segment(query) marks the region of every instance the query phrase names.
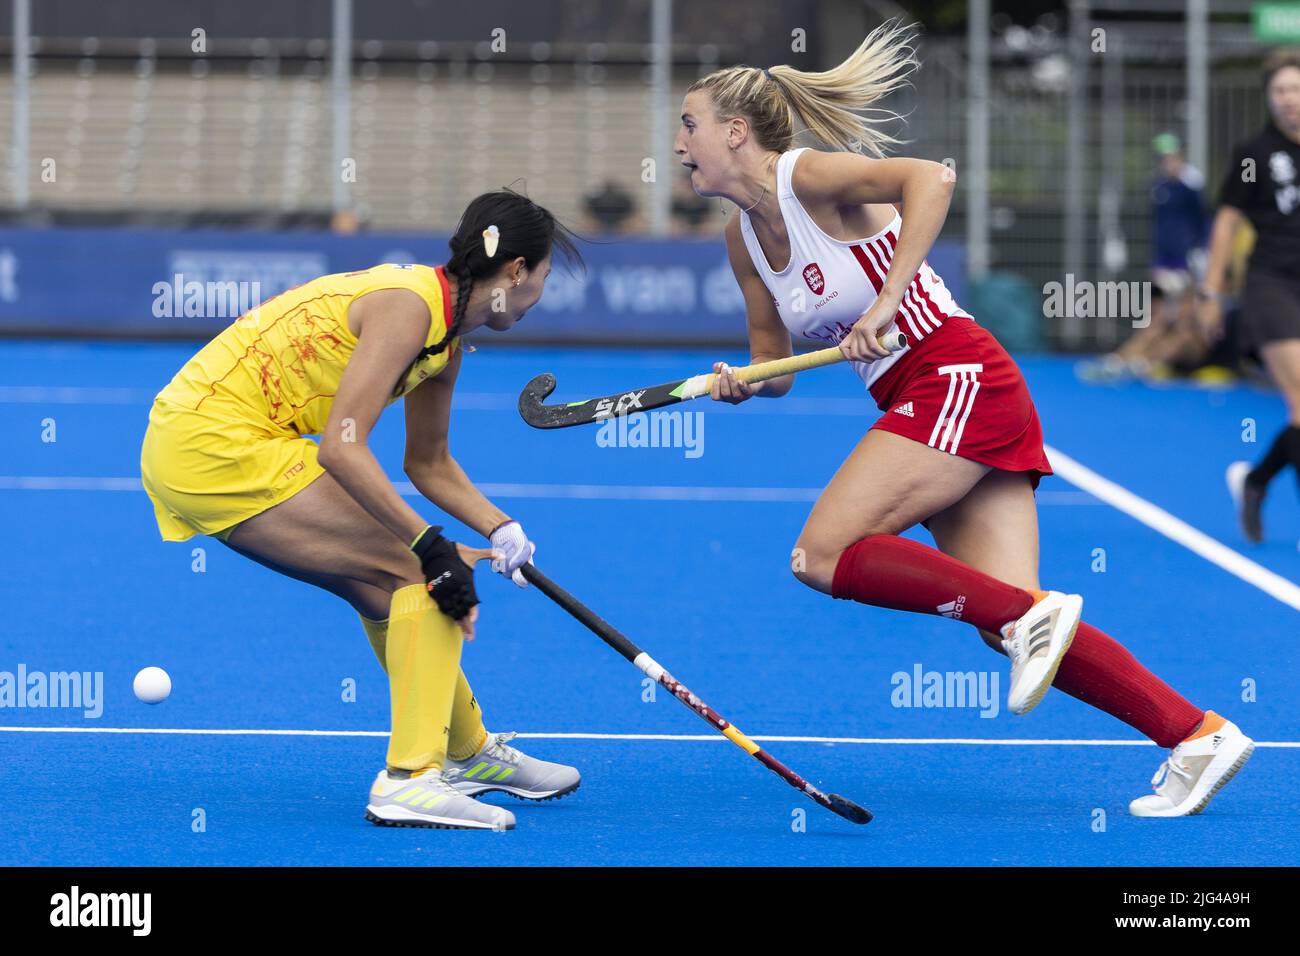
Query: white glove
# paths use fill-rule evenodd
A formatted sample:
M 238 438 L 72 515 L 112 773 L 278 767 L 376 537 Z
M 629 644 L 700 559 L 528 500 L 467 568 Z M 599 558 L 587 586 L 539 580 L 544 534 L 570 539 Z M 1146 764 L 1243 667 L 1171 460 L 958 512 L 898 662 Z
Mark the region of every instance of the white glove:
M 503 558 L 494 558 L 491 562 L 492 571 L 508 576 L 520 587 L 528 587 L 527 582 L 519 569 L 526 563 L 530 563 L 535 551 L 535 545 L 528 539 L 519 522 L 510 520 L 497 528 L 490 536 L 490 542 L 493 549 L 502 553 Z

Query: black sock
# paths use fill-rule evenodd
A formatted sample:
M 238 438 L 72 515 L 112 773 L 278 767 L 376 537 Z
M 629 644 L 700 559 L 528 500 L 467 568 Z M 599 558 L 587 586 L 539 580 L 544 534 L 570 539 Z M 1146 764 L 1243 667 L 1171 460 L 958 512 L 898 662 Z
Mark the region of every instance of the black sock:
M 1298 481 L 1300 481 L 1300 426 L 1290 426 L 1288 430 L 1292 436 L 1289 446 L 1289 460 L 1295 471 Z
M 1263 486 L 1268 484 L 1273 478 L 1289 464 L 1295 465 L 1300 474 L 1300 426 L 1289 425 L 1279 433 L 1265 456 L 1252 470 L 1247 476 L 1247 480 L 1252 484 Z

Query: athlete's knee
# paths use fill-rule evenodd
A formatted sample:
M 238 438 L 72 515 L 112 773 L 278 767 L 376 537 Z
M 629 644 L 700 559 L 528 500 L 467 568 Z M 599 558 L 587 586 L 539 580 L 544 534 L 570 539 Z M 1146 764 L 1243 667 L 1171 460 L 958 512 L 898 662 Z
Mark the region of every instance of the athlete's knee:
M 794 577 L 807 586 L 823 593 L 830 594 L 837 564 L 841 553 L 825 547 L 820 547 L 801 538 L 792 551 L 790 565 Z
M 827 594 L 833 594 L 833 584 L 842 564 L 848 563 L 848 579 L 870 570 L 871 564 L 876 559 L 870 546 L 862 546 L 872 538 L 887 536 L 885 532 L 872 532 L 845 548 L 813 538 L 802 537 L 792 552 L 791 567 L 795 577 L 808 586 Z

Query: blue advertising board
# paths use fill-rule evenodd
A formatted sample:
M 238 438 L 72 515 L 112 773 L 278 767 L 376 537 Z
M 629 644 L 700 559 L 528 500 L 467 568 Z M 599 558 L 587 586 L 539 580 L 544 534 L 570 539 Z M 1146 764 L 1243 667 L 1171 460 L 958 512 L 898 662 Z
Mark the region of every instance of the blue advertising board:
M 287 232 L 73 228 L 0 228 L 0 334 L 36 334 L 208 338 L 256 304 L 316 276 L 390 262 L 440 263 L 446 255 L 446 235 L 403 233 L 367 233 L 346 237 L 325 232 Z M 613 343 L 743 342 L 745 335 L 743 303 L 729 267 L 722 239 L 659 239 L 609 237 L 581 244 L 587 270 L 570 274 L 557 263 L 541 301 L 511 333 L 511 341 Z M 961 302 L 964 270 L 963 249 L 956 243 L 938 243 L 928 259 Z

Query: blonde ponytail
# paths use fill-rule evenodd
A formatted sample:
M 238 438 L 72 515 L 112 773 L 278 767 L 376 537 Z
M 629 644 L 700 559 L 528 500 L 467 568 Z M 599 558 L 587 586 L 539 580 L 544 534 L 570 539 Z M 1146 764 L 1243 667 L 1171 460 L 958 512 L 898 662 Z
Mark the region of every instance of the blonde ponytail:
M 783 64 L 764 70 L 743 65 L 716 71 L 695 82 L 687 92 L 709 91 L 719 119 L 743 115 L 749 122 L 760 146 L 782 153 L 791 148 L 798 119 L 816 139 L 836 150 L 864 152 L 879 158 L 902 141 L 876 128 L 875 123 L 901 119 L 898 113 L 871 105 L 907 84 L 909 75 L 919 67 L 912 44 L 916 36 L 914 26 L 904 26 L 898 21 L 888 21 L 878 26 L 844 62 L 825 72 L 803 72 Z

